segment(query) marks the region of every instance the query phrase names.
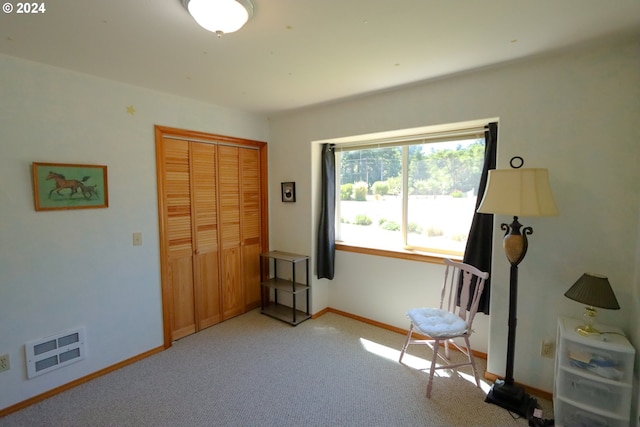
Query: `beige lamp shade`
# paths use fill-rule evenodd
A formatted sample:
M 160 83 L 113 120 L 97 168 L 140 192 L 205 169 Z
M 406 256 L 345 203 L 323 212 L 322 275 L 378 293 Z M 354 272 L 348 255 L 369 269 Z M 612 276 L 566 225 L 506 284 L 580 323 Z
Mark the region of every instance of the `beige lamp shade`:
M 497 169 L 489 171 L 485 194 L 478 209 L 478 213 L 503 214 L 517 216 L 554 216 L 559 214 L 550 188 L 548 170 L 543 168 L 513 168 L 511 169 Z

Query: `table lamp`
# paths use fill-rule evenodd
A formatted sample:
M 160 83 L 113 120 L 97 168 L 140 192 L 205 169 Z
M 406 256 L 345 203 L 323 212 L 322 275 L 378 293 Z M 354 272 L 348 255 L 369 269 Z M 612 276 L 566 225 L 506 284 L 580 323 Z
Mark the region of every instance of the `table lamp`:
M 597 311 L 594 307 L 617 310 L 621 308 L 606 276 L 590 273 L 584 273 L 564 295 L 571 299 L 586 305 L 583 317 L 585 324 L 577 327 L 576 332 L 581 335 L 586 336 L 600 333 L 597 329 L 593 328 L 597 315 Z

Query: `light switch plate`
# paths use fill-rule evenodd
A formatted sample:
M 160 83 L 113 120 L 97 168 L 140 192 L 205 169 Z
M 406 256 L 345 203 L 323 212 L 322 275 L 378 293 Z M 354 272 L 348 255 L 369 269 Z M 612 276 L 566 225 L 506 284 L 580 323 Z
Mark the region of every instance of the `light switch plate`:
M 142 233 L 140 232 L 134 232 L 133 235 L 133 245 L 136 246 L 141 246 L 142 244 Z

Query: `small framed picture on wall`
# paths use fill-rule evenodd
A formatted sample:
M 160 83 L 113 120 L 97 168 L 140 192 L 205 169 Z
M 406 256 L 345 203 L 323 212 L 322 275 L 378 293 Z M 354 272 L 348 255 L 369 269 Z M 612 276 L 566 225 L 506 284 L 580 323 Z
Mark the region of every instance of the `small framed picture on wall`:
M 107 208 L 109 204 L 107 174 L 107 165 L 53 163 L 32 162 L 35 211 L 83 209 L 92 208 Z
M 295 202 L 296 200 L 295 189 L 295 182 L 282 182 L 281 184 L 282 198 L 282 202 Z

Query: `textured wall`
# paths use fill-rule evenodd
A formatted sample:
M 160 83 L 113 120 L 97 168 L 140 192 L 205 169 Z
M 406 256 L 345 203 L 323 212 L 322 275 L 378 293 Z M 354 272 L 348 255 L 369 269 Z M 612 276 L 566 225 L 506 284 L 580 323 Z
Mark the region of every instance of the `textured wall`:
M 562 295 L 583 272 L 590 271 L 608 275 L 622 307 L 620 311 L 601 310 L 601 319 L 637 334 L 631 314 L 639 309 L 632 296 L 640 200 L 640 136 L 639 132 L 640 64 L 637 39 L 617 39 L 584 45 L 550 55 L 506 64 L 369 96 L 295 112 L 272 120 L 271 186 L 283 179 L 298 181 L 300 200 L 295 207 L 272 202 L 271 246 L 311 253 L 315 251 L 314 231 L 319 203 L 319 148 L 312 142 L 375 132 L 499 117 L 498 167 L 507 167 L 511 156 L 523 156 L 527 167 L 547 167 L 560 213 L 558 217 L 521 219 L 522 223 L 533 228 L 528 254 L 519 269 L 519 298 L 515 364 L 515 380 L 551 392 L 553 381 L 553 360 L 539 357 L 541 341 L 555 340 L 557 316 L 581 316 L 582 307 Z M 405 310 L 415 304 L 423 282 L 439 274 L 438 269 L 417 263 L 338 251 L 335 280 L 314 280 L 313 311 L 329 306 L 400 327 L 406 327 Z M 494 248 L 491 318 L 480 317 L 473 346 L 489 353 L 488 370 L 502 376 L 506 359 L 509 265 L 501 250 L 502 231 L 496 226 Z M 495 223 L 510 222 L 509 217 L 497 217 Z
M 155 124 L 261 140 L 268 139 L 268 125 L 266 120 L 243 113 L 157 93 L 5 56 L 0 56 L 0 183 L 0 224 L 0 354 L 10 354 L 11 370 L 0 373 L 0 409 L 162 345 L 162 326 L 154 133 Z M 35 162 L 103 164 L 108 166 L 109 205 L 107 209 L 36 212 L 33 204 L 30 164 Z M 87 356 L 85 360 L 26 381 L 23 343 L 77 326 L 86 326 Z M 142 232 L 143 246 L 132 246 L 132 232 Z

